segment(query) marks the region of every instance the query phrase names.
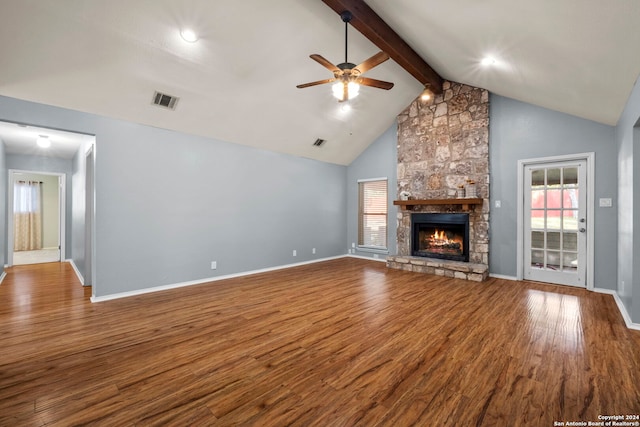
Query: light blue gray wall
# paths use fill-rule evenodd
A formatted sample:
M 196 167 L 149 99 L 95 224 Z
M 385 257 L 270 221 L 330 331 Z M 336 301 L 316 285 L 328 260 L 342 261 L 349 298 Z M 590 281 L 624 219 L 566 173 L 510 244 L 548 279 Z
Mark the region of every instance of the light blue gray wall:
M 95 280 L 93 293 L 97 297 L 123 292 L 282 265 L 345 254 L 344 237 L 347 232 L 345 217 L 347 198 L 345 189 L 346 167 L 256 149 L 89 114 L 0 96 L 0 119 L 74 131 L 96 135 L 95 189 L 96 193 Z M 218 264 L 218 270 L 210 270 L 210 263 L 215 260 Z
M 7 206 L 7 182 L 8 178 L 6 164 L 5 143 L 0 138 L 0 198 L 2 202 L 0 205 L 0 276 L 7 261 L 6 257 L 7 253 L 7 227 L 6 222 Z
M 72 161 L 72 175 L 71 179 L 72 185 L 71 233 L 71 248 L 74 262 L 83 280 L 87 285 L 92 282 L 86 279 L 86 265 L 87 253 L 85 247 L 85 190 L 86 153 L 90 146 L 83 144 L 78 150 Z
M 346 248 L 352 248 L 352 243 L 358 243 L 358 180 L 384 177 L 388 177 L 388 221 L 387 225 L 389 254 L 397 254 L 396 224 L 397 208 L 392 201 L 397 199 L 397 125 L 395 123 L 375 141 L 355 160 L 348 166 L 346 183 L 348 199 L 347 216 L 347 233 Z M 356 250 L 355 255 L 373 257 L 375 253 Z M 386 258 L 386 254 L 377 254 L 381 258 Z
M 71 170 L 72 162 L 68 159 L 29 155 L 6 154 L 6 165 L 7 169 L 12 169 L 39 172 L 61 173 L 66 175 L 66 191 L 65 195 L 66 199 L 65 208 L 66 208 L 65 229 L 65 248 L 66 252 L 65 257 L 71 259 L 71 215 L 70 217 L 72 198 L 71 179 Z M 2 197 L 6 201 L 6 191 Z
M 618 173 L 619 188 L 618 193 L 619 202 L 618 223 L 618 292 L 633 322 L 640 323 L 640 194 L 640 139 L 640 86 L 637 81 L 616 128 L 615 136 L 617 144 L 619 168 Z
M 594 227 L 595 231 L 595 287 L 616 290 L 617 258 L 615 253 L 619 202 L 617 183 L 618 159 L 616 153 L 614 134 L 615 128 L 492 94 L 490 100 L 490 191 L 491 203 L 490 228 L 490 273 L 516 277 L 517 191 L 517 160 L 590 152 L 595 152 L 595 200 L 590 201 L 595 207 Z M 598 208 L 598 198 L 613 198 L 613 208 Z M 501 208 L 493 207 L 496 200 L 501 200 Z

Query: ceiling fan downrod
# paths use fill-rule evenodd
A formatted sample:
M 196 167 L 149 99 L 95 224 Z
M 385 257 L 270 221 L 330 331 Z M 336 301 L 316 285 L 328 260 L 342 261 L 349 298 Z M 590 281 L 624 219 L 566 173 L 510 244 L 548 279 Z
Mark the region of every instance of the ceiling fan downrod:
M 351 20 L 353 16 L 351 12 L 347 11 L 343 11 L 340 15 L 342 19 L 345 24 L 345 59 L 344 63 L 348 65 L 348 25 Z

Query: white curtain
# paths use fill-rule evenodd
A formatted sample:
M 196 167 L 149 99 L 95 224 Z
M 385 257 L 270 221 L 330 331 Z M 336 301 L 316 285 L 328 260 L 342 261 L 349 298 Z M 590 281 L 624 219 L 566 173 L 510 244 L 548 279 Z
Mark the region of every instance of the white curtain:
M 35 181 L 17 181 L 14 186 L 14 251 L 21 251 L 42 249 L 42 183 Z

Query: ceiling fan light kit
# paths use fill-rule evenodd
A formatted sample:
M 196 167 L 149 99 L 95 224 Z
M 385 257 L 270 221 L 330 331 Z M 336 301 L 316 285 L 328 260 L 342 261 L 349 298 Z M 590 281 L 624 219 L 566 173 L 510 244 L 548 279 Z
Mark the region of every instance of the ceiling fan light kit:
M 359 89 L 361 85 L 388 90 L 392 88 L 394 83 L 363 77 L 362 74 L 389 59 L 388 55 L 381 51 L 358 65 L 348 62 L 348 24 L 352 18 L 352 14 L 348 11 L 341 12 L 341 17 L 345 25 L 345 62 L 335 65 L 317 53 L 309 56 L 314 60 L 332 72 L 334 76 L 333 78 L 297 85 L 297 88 L 304 88 L 333 82 L 332 89 L 333 96 L 340 102 L 344 102 L 354 98 L 359 94 Z
M 358 96 L 360 87 L 359 84 L 353 81 L 351 81 L 346 84 L 346 100 L 345 97 L 345 84 L 341 82 L 335 83 L 332 86 L 332 92 L 334 97 L 340 101 L 350 100 Z

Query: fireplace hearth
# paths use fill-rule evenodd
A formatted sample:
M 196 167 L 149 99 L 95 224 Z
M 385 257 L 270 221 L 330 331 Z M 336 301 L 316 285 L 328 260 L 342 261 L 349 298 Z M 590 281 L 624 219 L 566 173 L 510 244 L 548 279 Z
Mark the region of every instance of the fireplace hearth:
M 462 213 L 413 213 L 411 217 L 411 237 L 412 255 L 416 256 L 466 262 L 469 262 L 469 215 Z

